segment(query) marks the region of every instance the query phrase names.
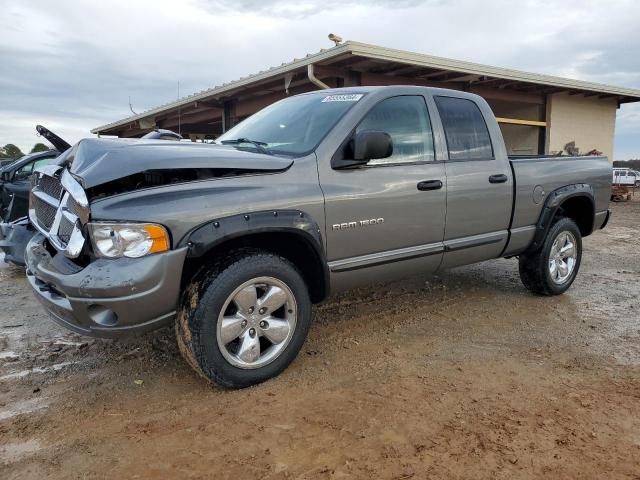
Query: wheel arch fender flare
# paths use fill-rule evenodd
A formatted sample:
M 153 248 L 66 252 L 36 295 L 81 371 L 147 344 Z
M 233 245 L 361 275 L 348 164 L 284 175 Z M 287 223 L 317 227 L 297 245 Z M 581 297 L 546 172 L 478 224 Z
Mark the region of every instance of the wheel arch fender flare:
M 322 272 L 322 278 L 314 279 L 321 282 L 321 288 L 314 301 L 321 301 L 329 295 L 329 270 L 325 252 L 321 229 L 317 222 L 308 214 L 299 210 L 267 210 L 240 214 L 212 219 L 193 228 L 178 242 L 178 247 L 188 247 L 187 258 L 201 257 L 216 247 L 228 242 L 236 240 L 240 241 L 247 238 L 261 234 L 285 234 L 294 235 L 310 248 L 315 257 L 312 261 Z M 298 265 L 302 270 L 306 267 Z
M 537 223 L 533 241 L 527 250 L 529 252 L 535 251 L 542 247 L 548 232 L 553 223 L 553 220 L 558 212 L 567 201 L 574 198 L 583 198 L 591 204 L 592 216 L 590 226 L 583 235 L 584 237 L 592 232 L 595 209 L 594 189 L 591 185 L 582 183 L 567 185 L 559 188 L 549 193 L 546 199 Z

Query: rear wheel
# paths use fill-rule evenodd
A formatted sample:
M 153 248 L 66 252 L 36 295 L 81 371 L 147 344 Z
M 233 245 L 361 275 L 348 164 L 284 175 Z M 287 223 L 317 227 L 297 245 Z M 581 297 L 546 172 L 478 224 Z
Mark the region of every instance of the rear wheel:
M 285 259 L 269 253 L 254 251 L 235 256 L 198 276 L 187 291 L 180 316 L 176 324 L 176 334 L 181 351 L 190 365 L 199 373 L 209 380 L 226 387 L 241 388 L 262 382 L 278 374 L 292 362 L 302 346 L 308 331 L 311 315 L 311 304 L 305 282 L 295 266 Z
M 519 266 L 520 278 L 527 289 L 536 293 L 544 295 L 556 295 L 564 293 L 572 284 L 579 270 L 582 252 L 582 240 L 579 228 L 574 221 L 568 218 L 560 218 L 550 229 L 543 245 L 539 250 L 531 254 L 524 254 L 519 256 Z

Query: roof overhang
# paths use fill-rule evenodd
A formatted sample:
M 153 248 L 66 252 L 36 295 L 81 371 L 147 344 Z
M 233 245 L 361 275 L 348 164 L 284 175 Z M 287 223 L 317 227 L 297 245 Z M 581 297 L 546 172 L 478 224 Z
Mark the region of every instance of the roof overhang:
M 488 88 L 521 93 L 545 93 L 568 92 L 569 94 L 591 96 L 602 98 L 615 98 L 620 103 L 640 101 L 640 90 L 633 89 L 496 67 L 348 41 L 342 44 L 270 69 L 217 86 L 106 125 L 91 129 L 92 133 L 112 134 L 124 128 L 150 128 L 155 122 L 156 116 L 187 107 L 205 105 L 209 108 L 222 108 L 224 100 L 242 93 L 256 92 L 265 86 L 284 79 L 283 85 L 294 76 L 306 76 L 307 66 L 312 64 L 318 67 L 318 75 L 339 76 L 355 72 L 381 77 L 396 78 L 402 82 L 422 85 L 441 86 L 460 85 L 460 88 Z

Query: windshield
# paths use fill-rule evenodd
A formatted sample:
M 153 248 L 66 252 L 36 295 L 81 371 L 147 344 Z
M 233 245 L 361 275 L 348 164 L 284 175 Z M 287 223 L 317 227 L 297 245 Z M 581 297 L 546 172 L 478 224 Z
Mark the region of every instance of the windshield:
M 333 95 L 325 93 L 312 93 L 288 98 L 272 105 L 256 113 L 228 131 L 217 139 L 217 143 L 234 143 L 259 150 L 256 144 L 261 145 L 270 153 L 298 156 L 311 152 L 337 122 L 356 102 L 362 98 L 364 94 L 347 94 Z M 243 141 L 233 142 L 239 139 Z

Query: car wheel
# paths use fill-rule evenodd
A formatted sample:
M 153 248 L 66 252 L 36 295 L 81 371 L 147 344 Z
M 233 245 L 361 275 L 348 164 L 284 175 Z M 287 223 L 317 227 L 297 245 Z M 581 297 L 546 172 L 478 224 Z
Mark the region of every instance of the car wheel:
M 531 291 L 543 295 L 558 295 L 564 293 L 572 284 L 579 270 L 582 252 L 582 240 L 580 230 L 574 221 L 568 218 L 561 218 L 551 227 L 541 248 L 535 253 L 519 255 L 519 269 L 520 277 L 525 287 Z
M 267 252 L 247 251 L 231 255 L 227 260 L 199 274 L 186 291 L 179 317 L 176 323 L 176 335 L 181 352 L 189 364 L 206 379 L 228 388 L 242 388 L 262 382 L 279 374 L 294 360 L 303 344 L 309 328 L 311 317 L 311 304 L 307 287 L 301 274 L 293 264 L 284 258 Z

